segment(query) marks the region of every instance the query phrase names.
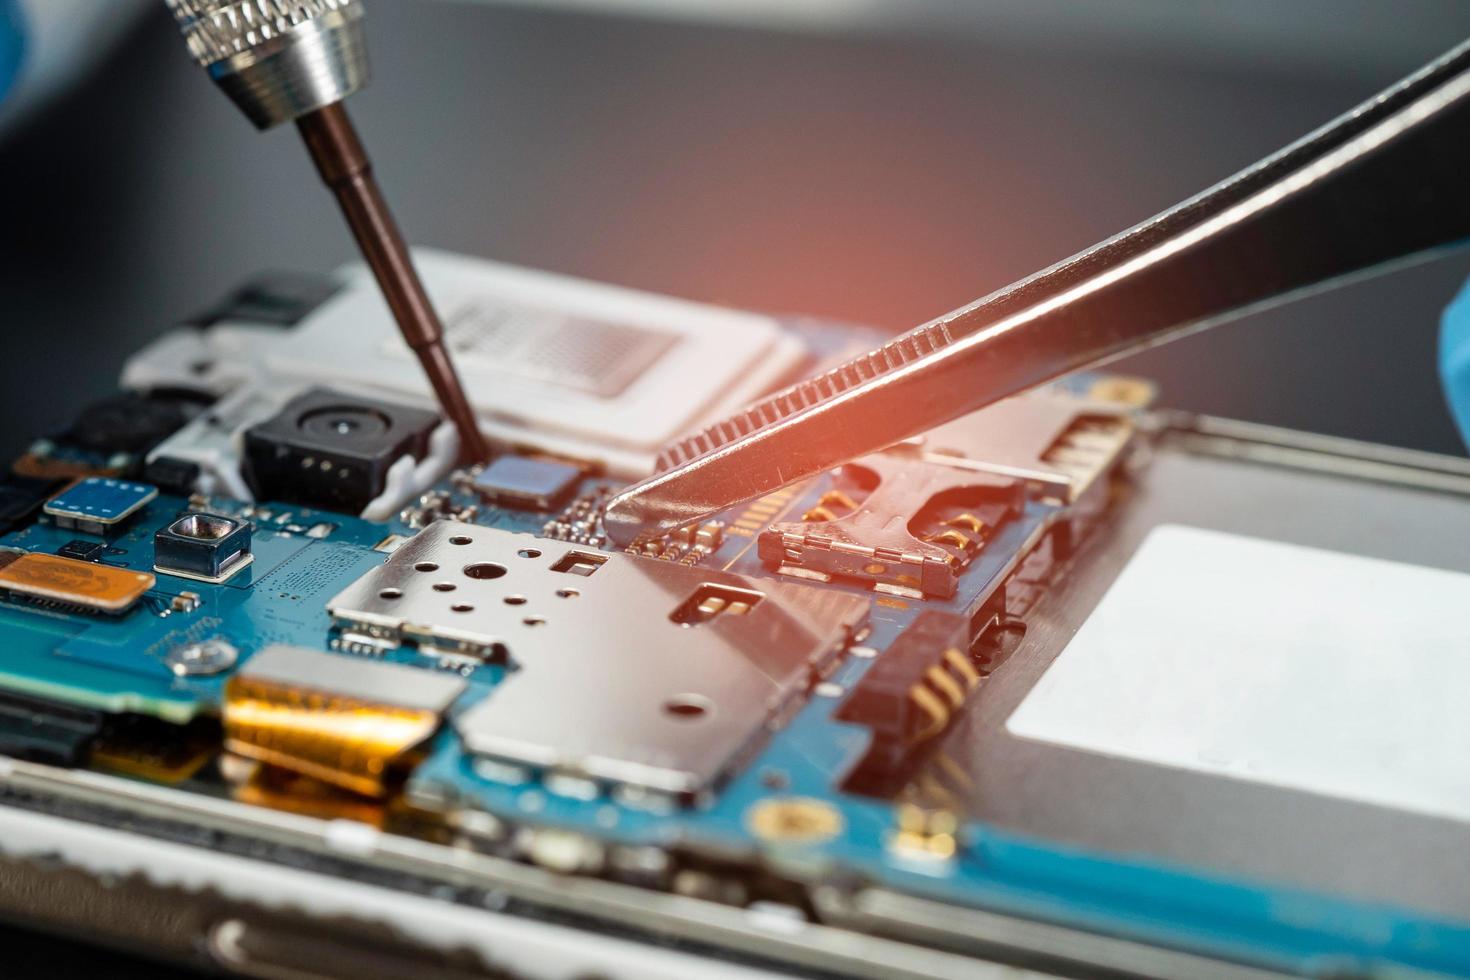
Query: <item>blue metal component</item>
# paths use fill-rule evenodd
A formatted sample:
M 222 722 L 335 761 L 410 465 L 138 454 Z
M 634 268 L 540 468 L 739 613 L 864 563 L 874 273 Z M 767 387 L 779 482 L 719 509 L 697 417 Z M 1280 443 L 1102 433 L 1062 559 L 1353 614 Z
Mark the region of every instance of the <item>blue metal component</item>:
M 151 485 L 106 477 L 89 477 L 78 482 L 47 502 L 42 510 L 59 525 L 98 534 L 119 525 L 157 495 L 157 488 Z
M 1470 282 L 1467 283 L 1442 314 L 1439 351 L 1439 369 L 1445 396 L 1463 439 L 1470 445 Z

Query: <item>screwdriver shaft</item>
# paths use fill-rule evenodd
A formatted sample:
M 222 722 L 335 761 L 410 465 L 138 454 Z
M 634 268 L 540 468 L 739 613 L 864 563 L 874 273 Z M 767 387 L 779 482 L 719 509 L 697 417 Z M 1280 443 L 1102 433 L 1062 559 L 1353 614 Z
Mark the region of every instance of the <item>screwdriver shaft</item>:
M 399 230 L 373 176 L 371 163 L 342 104 L 338 102 L 301 116 L 295 121 L 321 177 L 336 197 L 354 237 L 381 290 L 405 341 L 417 356 L 447 417 L 459 431 L 462 461 L 483 462 L 490 454 L 443 341 L 442 325 L 414 267 Z

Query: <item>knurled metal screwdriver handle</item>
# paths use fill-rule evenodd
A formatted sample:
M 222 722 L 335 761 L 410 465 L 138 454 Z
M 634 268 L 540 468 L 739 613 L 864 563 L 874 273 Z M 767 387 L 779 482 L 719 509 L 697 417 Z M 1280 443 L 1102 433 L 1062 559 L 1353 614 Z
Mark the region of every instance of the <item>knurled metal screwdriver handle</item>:
M 341 101 L 368 84 L 370 73 L 363 27 L 364 8 L 361 0 L 166 0 L 180 27 L 190 53 L 256 126 L 263 130 Z
M 619 545 L 675 529 L 913 436 L 1064 374 L 1099 364 L 1282 301 L 1409 262 L 1470 237 L 1470 46 L 1466 43 L 1350 112 L 1230 179 L 1099 245 L 916 329 L 813 379 L 800 383 L 670 447 L 656 475 L 614 496 L 606 510 L 605 531 Z
M 459 431 L 463 459 L 483 461 L 489 452 L 442 338 L 442 325 L 414 267 L 401 234 L 372 175 L 371 164 L 341 101 L 367 84 L 369 75 L 361 0 L 165 0 L 176 17 L 191 54 L 260 130 L 294 120 L 319 172 L 334 195 L 404 337 L 420 361 L 442 409 Z

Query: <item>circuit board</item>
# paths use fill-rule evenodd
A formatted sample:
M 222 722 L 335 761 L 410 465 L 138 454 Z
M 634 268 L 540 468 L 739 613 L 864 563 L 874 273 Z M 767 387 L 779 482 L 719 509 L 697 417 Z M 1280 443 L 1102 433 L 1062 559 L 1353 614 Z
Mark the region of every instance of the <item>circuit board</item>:
M 988 911 L 1283 973 L 1470 970 L 1470 928 L 1421 913 L 1047 839 L 973 819 L 958 801 L 974 792 L 975 774 L 951 759 L 946 741 L 1024 640 L 1038 601 L 1066 587 L 1091 536 L 1128 506 L 1159 426 L 1148 384 L 1115 376 L 1080 376 L 672 535 L 611 551 L 599 527 L 601 505 L 631 478 L 625 451 L 591 459 L 568 437 L 507 439 L 494 460 L 455 465 L 435 444 L 438 420 L 377 390 L 279 390 L 275 376 L 254 380 L 262 409 L 225 438 L 210 434 L 239 392 L 201 391 L 146 440 L 110 446 L 104 425 L 43 440 L 14 466 L 0 553 L 0 752 L 20 758 L 328 820 L 346 820 L 553 869 L 726 904 L 780 906 L 817 918 L 833 913 L 845 885 L 865 881 L 952 910 Z M 873 336 L 855 327 L 785 324 L 806 353 L 794 372 Z

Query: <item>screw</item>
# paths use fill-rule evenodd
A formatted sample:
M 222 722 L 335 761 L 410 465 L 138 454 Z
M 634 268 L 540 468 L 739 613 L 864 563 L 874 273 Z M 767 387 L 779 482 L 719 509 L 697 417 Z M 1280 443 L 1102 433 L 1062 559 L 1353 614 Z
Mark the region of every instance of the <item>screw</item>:
M 228 669 L 234 665 L 238 658 L 238 650 L 224 639 L 216 637 L 203 641 L 184 645 L 171 650 L 166 657 L 166 664 L 176 676 L 212 675 Z

